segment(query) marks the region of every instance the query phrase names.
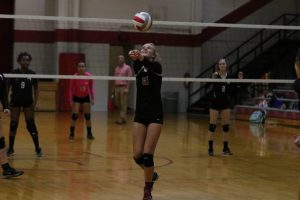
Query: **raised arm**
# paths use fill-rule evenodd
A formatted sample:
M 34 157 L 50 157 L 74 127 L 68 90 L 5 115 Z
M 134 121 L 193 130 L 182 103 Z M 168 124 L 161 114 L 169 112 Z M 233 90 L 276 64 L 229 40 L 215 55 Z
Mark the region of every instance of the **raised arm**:
M 141 51 L 134 49 L 136 50 L 130 50 L 128 54 L 131 60 L 136 61 L 137 59 L 141 61 L 145 60 L 144 59 L 144 56 L 139 52 Z

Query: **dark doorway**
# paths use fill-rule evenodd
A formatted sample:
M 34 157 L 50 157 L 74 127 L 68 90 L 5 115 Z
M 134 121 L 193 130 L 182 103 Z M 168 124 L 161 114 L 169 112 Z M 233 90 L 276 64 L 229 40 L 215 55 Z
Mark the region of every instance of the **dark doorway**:
M 13 67 L 13 51 L 14 31 L 14 20 L 12 19 L 0 19 L 0 48 L 0 58 L 1 62 L 0 67 L 0 72 L 5 73 L 10 72 Z M 15 1 L 13 0 L 1 0 L 0 3 L 0 14 L 14 14 L 14 7 Z

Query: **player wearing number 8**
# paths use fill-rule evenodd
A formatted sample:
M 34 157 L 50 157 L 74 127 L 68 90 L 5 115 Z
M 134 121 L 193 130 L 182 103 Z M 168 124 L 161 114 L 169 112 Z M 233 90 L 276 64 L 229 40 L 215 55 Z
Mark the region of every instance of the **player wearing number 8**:
M 11 107 L 10 127 L 9 142 L 9 148 L 7 152 L 8 156 L 14 155 L 14 144 L 16 133 L 18 126 L 20 113 L 22 109 L 23 110 L 26 122 L 26 126 L 31 136 L 35 146 L 35 151 L 37 156 L 42 156 L 42 151 L 39 145 L 38 131 L 37 130 L 34 119 L 34 112 L 38 97 L 39 92 L 38 85 L 38 79 L 20 78 L 12 78 L 8 80 L 8 91 L 11 89 L 10 107 Z M 26 52 L 21 52 L 18 56 L 17 60 L 20 67 L 12 70 L 11 74 L 34 74 L 36 73 L 28 68 L 31 62 L 32 58 L 30 54 Z M 34 91 L 34 99 L 33 96 L 33 89 Z

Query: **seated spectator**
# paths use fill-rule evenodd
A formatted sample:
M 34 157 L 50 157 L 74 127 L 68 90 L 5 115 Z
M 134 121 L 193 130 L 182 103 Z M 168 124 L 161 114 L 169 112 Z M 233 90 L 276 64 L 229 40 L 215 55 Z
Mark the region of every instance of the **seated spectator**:
M 284 103 L 280 100 L 278 98 L 276 95 L 277 94 L 273 94 L 271 97 L 270 103 L 270 107 L 273 108 L 283 109 L 284 105 Z

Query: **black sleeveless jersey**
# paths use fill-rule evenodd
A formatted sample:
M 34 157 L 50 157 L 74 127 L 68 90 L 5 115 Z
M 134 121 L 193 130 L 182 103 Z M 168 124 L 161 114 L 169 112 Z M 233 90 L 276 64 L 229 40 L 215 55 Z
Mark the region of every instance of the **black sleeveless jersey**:
M 33 91 L 32 87 L 38 84 L 38 80 L 37 79 L 23 78 L 10 78 L 8 82 L 9 86 L 11 86 L 11 91 L 12 89 L 11 96 L 11 104 L 16 106 L 29 105 L 33 103 Z M 28 69 L 26 72 L 22 72 L 21 69 L 17 68 L 19 69 L 15 69 L 10 73 L 15 74 L 37 74 L 33 71 Z
M 137 96 L 136 99 L 136 108 L 135 115 L 148 118 L 155 117 L 163 113 L 161 97 L 162 72 L 162 67 L 160 63 L 155 61 L 156 62 L 150 62 L 146 57 L 143 61 L 135 60 L 133 66 L 136 77 Z
M 6 81 L 4 76 L 1 72 L 0 74 L 0 97 L 3 109 L 7 109 L 8 107 L 7 93 L 6 90 Z
M 213 84 L 213 99 L 223 100 L 227 101 L 230 100 L 231 90 L 231 86 L 229 82 L 216 82 L 214 83 Z M 222 79 L 222 78 L 218 73 L 217 78 L 218 79 Z M 229 77 L 224 78 L 226 79 Z
M 210 103 L 210 108 L 212 109 L 222 111 L 220 110 L 228 109 L 232 107 L 231 102 L 230 102 L 232 94 L 240 87 L 239 84 L 226 82 L 216 82 L 214 83 L 213 84 L 213 95 L 212 99 Z M 222 79 L 222 78 L 218 73 L 217 79 Z M 225 79 L 232 78 L 228 76 L 227 76 Z

